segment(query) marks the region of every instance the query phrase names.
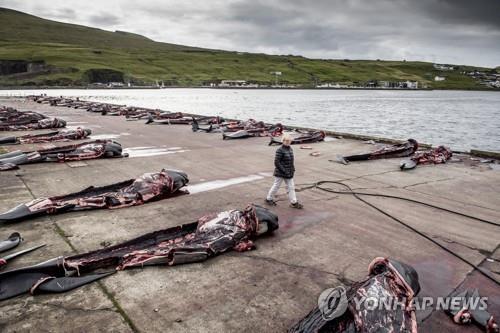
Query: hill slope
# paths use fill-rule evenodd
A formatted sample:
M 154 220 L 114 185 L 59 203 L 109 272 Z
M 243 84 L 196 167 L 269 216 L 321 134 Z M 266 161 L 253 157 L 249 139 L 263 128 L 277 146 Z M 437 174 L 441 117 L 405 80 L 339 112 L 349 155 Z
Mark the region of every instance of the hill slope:
M 328 60 L 310 59 L 298 56 L 280 56 L 212 50 L 157 42 L 140 35 L 124 32 L 113 32 L 77 25 L 56 22 L 8 9 L 0 8 L 0 82 L 1 86 L 24 85 L 83 85 L 107 76 L 141 84 L 150 84 L 156 81 L 164 81 L 166 85 L 188 86 L 205 84 L 225 79 L 268 83 L 275 82 L 272 72 L 281 71 L 280 82 L 310 86 L 324 82 L 360 83 L 375 80 L 395 81 L 414 80 L 433 88 L 481 89 L 479 82 L 458 73 L 462 70 L 472 70 L 478 68 L 462 65 L 459 70 L 444 73 L 434 69 L 431 63 L 420 62 Z M 435 75 L 445 75 L 447 80 L 439 82 L 432 81 Z

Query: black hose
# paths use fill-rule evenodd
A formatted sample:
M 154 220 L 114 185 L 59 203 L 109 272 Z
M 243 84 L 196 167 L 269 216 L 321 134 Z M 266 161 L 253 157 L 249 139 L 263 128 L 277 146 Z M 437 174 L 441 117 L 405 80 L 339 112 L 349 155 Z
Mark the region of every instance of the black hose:
M 338 194 L 351 194 L 357 199 L 387 216 L 414 232 L 438 246 L 444 250 L 467 264 L 498 285 L 500 285 L 500 281 L 478 266 L 444 246 L 430 237 L 399 219 L 360 197 L 360 195 L 374 196 L 399 199 L 421 204 L 430 207 L 438 209 L 476 220 L 485 223 L 497 226 L 500 226 L 500 224 L 465 214 L 444 208 L 423 202 L 407 198 L 389 195 L 358 192 L 353 191 L 351 187 L 348 185 L 339 181 L 320 181 L 300 189 L 298 191 L 315 188 L 328 192 Z M 343 186 L 349 190 L 347 191 L 339 191 L 328 188 L 322 187 L 323 184 L 337 184 Z
M 355 192 L 346 184 L 336 181 L 319 181 L 312 186 L 314 187 L 323 190 L 327 191 L 327 189 L 321 188 L 322 184 L 332 183 L 341 185 L 349 189 L 349 192 L 343 191 L 334 191 L 330 189 L 328 192 L 342 194 L 362 195 L 371 196 L 390 198 L 404 200 L 410 202 L 421 204 L 426 206 L 441 210 L 461 216 L 479 221 L 488 224 L 500 227 L 499 223 L 494 222 L 480 218 L 462 213 L 438 206 L 424 202 L 404 197 L 382 194 L 373 193 Z

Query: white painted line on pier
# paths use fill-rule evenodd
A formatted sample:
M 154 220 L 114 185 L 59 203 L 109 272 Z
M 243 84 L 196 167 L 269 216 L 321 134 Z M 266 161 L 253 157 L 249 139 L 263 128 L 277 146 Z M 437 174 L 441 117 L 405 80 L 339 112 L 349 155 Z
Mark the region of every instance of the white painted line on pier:
M 190 194 L 194 194 L 218 189 L 223 188 L 234 185 L 251 182 L 263 179 L 267 177 L 271 177 L 272 174 L 261 172 L 263 173 L 254 174 L 246 176 L 239 177 L 222 180 L 217 180 L 209 181 L 187 186 L 187 190 L 188 190 Z
M 190 150 L 183 149 L 180 147 L 170 147 L 172 148 L 164 147 L 147 146 L 143 147 L 135 147 L 125 148 L 122 152 L 128 154 L 130 158 L 139 157 L 147 157 L 165 155 L 187 152 Z
M 92 135 L 88 138 L 97 140 L 112 139 L 116 139 L 120 137 L 120 134 L 100 134 L 96 135 Z

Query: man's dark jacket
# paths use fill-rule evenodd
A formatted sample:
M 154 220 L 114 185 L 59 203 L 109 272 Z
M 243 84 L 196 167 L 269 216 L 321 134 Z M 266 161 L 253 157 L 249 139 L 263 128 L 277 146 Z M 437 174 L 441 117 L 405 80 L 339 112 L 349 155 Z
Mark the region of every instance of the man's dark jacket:
M 282 178 L 287 178 L 285 179 L 293 178 L 295 170 L 294 165 L 294 157 L 292 147 L 288 146 L 281 145 L 276 151 L 275 160 L 274 162 L 275 166 L 274 176 Z

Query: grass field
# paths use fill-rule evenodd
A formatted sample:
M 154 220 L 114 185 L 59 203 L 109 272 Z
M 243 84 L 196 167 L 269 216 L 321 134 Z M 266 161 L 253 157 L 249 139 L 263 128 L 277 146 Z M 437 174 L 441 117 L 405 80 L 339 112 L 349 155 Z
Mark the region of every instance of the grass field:
M 408 80 L 418 81 L 429 88 L 446 89 L 483 89 L 476 81 L 458 72 L 478 68 L 461 65 L 460 70 L 441 72 L 434 69 L 431 63 L 421 62 L 353 60 L 328 60 L 310 59 L 298 56 L 278 56 L 204 49 L 156 42 L 139 35 L 123 32 L 113 32 L 92 28 L 47 20 L 12 10 L 0 8 L 0 60 L 10 60 L 45 61 L 48 70 L 31 73 L 0 75 L 0 86 L 29 85 L 86 85 L 85 71 L 91 69 L 112 69 L 124 73 L 125 80 L 147 85 L 162 80 L 166 85 L 193 86 L 224 79 L 233 80 L 242 80 L 266 84 L 274 82 L 274 75 L 270 72 L 281 71 L 280 82 L 308 86 L 326 82 L 359 83 L 375 80 L 395 81 Z M 434 75 L 442 75 L 447 77 L 446 81 L 433 82 Z

